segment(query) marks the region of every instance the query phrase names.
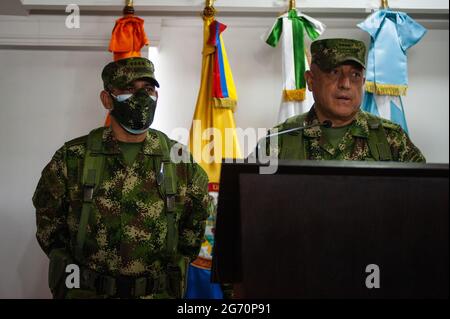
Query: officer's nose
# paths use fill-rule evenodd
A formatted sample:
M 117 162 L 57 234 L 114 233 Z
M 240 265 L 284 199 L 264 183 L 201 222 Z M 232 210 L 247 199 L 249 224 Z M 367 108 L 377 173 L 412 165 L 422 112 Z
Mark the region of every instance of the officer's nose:
M 338 85 L 339 89 L 346 90 L 350 89 L 351 85 L 350 84 L 351 81 L 349 76 L 347 75 L 348 74 L 342 73 L 338 80 Z

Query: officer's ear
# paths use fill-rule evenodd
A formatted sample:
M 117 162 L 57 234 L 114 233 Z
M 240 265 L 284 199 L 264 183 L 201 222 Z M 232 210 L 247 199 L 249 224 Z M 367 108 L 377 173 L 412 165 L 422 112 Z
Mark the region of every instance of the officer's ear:
M 100 98 L 103 105 L 105 109 L 110 110 L 112 109 L 113 105 L 112 97 L 110 95 L 106 90 L 103 90 L 100 94 Z
M 310 70 L 309 70 L 305 72 L 305 79 L 307 83 L 308 89 L 308 90 L 312 92 L 313 88 L 313 79 L 314 75 L 312 71 Z

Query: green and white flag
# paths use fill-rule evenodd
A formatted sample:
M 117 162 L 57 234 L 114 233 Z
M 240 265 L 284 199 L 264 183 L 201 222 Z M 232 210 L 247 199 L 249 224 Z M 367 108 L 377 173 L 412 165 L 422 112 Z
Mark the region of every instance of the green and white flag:
M 279 113 L 279 122 L 282 122 L 288 118 L 308 111 L 314 102 L 312 95 L 306 89 L 306 81 L 304 75 L 305 71 L 309 69 L 309 65 L 305 48 L 305 32 L 312 41 L 317 39 L 325 30 L 325 25 L 318 21 L 308 16 L 303 14 L 295 9 L 291 9 L 286 13 L 279 17 L 265 38 L 265 42 L 274 48 L 282 40 L 283 62 L 283 98 Z

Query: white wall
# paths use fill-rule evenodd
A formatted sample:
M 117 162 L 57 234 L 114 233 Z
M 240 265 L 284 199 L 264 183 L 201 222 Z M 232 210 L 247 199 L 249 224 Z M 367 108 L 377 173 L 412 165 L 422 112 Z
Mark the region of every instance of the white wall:
M 50 296 L 47 286 L 47 259 L 38 246 L 35 237 L 35 217 L 31 199 L 42 169 L 56 150 L 67 140 L 88 133 L 90 129 L 102 125 L 105 114 L 98 98 L 102 86 L 100 73 L 104 65 L 112 59 L 109 52 L 48 50 L 2 50 L 0 52 L 0 265 L 0 298 L 45 298 Z M 431 162 L 449 163 L 449 137 L 448 48 L 449 36 L 448 29 L 440 30 L 434 29 L 416 46 L 409 51 L 410 89 L 405 101 L 408 122 L 413 140 Z M 246 18 L 223 18 L 222 22 L 230 25 L 224 37 L 239 96 L 239 106 L 235 116 L 238 127 L 261 127 L 268 128 L 276 124 L 281 86 L 281 75 L 280 50 L 270 48 L 261 41 L 260 37 L 272 23 L 273 19 L 258 19 L 253 22 Z M 165 19 L 161 32 L 156 74 L 161 83 L 160 98 L 154 126 L 170 134 L 174 128 L 181 127 L 189 128 L 195 106 L 200 80 L 202 33 L 202 25 L 189 18 Z M 368 41 L 367 35 L 355 28 L 331 28 L 326 31 L 324 37 L 351 37 Z
M 103 64 L 108 61 L 109 55 L 102 52 L 86 52 L 1 50 L 0 55 L 0 143 L 1 147 L 0 168 L 0 222 L 0 260 L 2 264 L 0 268 L 0 297 L 49 297 L 46 281 L 46 273 L 47 261 L 37 244 L 35 237 L 35 218 L 31 199 L 41 171 L 52 155 L 65 141 L 83 133 L 101 124 L 103 115 L 98 98 L 100 87 L 99 74 Z
M 448 84 L 449 67 L 448 30 L 432 29 L 418 44 L 409 50 L 409 93 L 404 99 L 406 114 L 412 140 L 423 151 L 429 163 L 449 163 L 449 115 L 448 111 L 449 101 Z M 239 19 L 225 18 L 221 21 L 229 25 L 229 29 L 225 31 L 224 37 L 239 96 L 239 105 L 235 115 L 237 126 L 243 128 L 268 128 L 275 125 L 281 96 L 281 79 L 280 48 L 274 49 L 265 44 L 259 38 L 266 30 L 266 25 L 270 25 L 271 21 L 259 19 L 257 23 L 243 24 Z M 157 74 L 162 86 L 160 90 L 160 107 L 157 113 L 155 126 L 170 134 L 174 127 L 184 127 L 189 128 L 200 82 L 201 54 L 201 39 L 199 33 L 200 26 L 170 20 L 163 25 L 159 47 L 159 58 L 157 62 Z M 326 31 L 323 38 L 336 37 L 349 37 L 359 39 L 369 43 L 368 35 L 356 28 L 331 28 Z

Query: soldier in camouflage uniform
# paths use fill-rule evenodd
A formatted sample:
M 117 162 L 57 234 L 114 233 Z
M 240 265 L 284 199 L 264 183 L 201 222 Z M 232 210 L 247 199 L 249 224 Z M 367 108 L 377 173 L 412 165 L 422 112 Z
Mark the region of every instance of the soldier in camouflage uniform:
M 392 161 L 403 162 L 425 162 L 425 158 L 420 151 L 412 142 L 400 126 L 388 120 L 380 118 L 360 110 L 363 93 L 366 48 L 364 42 L 348 39 L 327 39 L 313 42 L 311 46 L 312 61 L 311 70 L 305 73 L 309 90 L 313 92 L 315 103 L 308 113 L 293 117 L 271 130 L 278 134 L 277 141 L 270 144 L 269 137 L 260 143 L 260 150 L 266 150 L 267 155 L 275 156 L 281 159 L 316 160 Z M 314 126 L 301 131 L 299 130 L 283 134 L 279 134 L 287 130 L 306 126 Z M 328 120 L 332 122 L 332 127 L 328 128 L 320 124 Z M 262 146 L 264 142 L 266 147 Z
M 198 256 L 211 202 L 208 193 L 208 179 L 202 168 L 191 160 L 176 164 L 170 161 L 169 151 L 176 143 L 160 132 L 150 128 L 156 106 L 158 83 L 155 78 L 153 64 L 146 58 L 130 58 L 107 64 L 102 74 L 105 89 L 100 95 L 105 108 L 111 111 L 111 127 L 95 129 L 88 135 L 72 140 L 59 149 L 44 169 L 33 198 L 37 219 L 37 239 L 44 252 L 50 257 L 49 284 L 55 298 L 182 298 L 185 285 L 187 265 Z M 80 289 L 67 289 L 65 283 L 65 266 L 73 263 L 80 267 Z

